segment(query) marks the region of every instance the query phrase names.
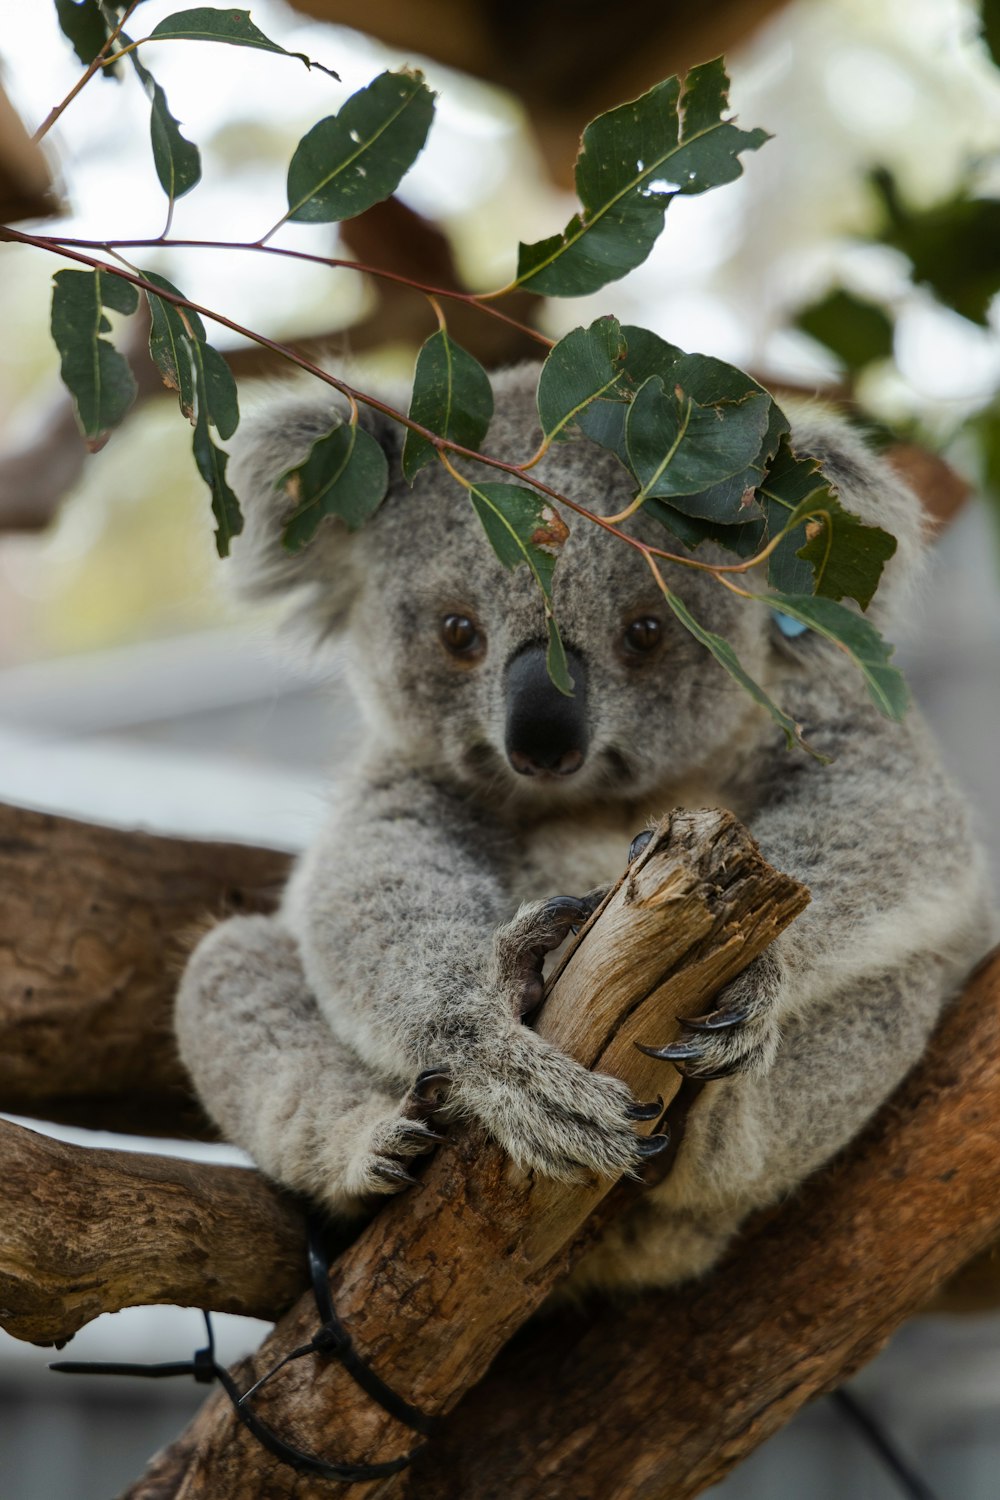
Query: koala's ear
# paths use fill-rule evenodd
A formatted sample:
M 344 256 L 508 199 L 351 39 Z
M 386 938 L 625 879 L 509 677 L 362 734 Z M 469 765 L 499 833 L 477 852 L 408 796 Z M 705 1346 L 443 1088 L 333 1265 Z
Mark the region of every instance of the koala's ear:
M 305 459 L 314 442 L 347 418 L 347 403 L 330 390 L 325 396 L 317 387 L 317 392 L 286 392 L 270 399 L 238 429 L 227 474 L 243 510 L 244 530 L 233 541 L 231 564 L 236 591 L 244 598 L 261 599 L 293 590 L 297 615 L 321 638 L 336 630 L 349 609 L 363 578 L 357 538 L 335 516 L 323 519 L 313 539 L 298 552 L 289 552 L 282 544 L 282 531 L 295 505 L 278 481 L 282 475 Z M 362 407 L 360 422 L 385 448 L 391 469 L 395 471 L 402 436 L 395 424 Z
M 922 502 L 886 460 L 870 448 L 860 433 L 838 414 L 815 403 L 782 403 L 791 421 L 793 446 L 797 452 L 816 456 L 835 487 L 844 508 L 860 516 L 866 523 L 879 526 L 896 537 L 897 549 L 889 561 L 867 615 L 881 628 L 899 629 L 905 621 L 907 605 L 916 592 L 925 572 L 928 525 Z

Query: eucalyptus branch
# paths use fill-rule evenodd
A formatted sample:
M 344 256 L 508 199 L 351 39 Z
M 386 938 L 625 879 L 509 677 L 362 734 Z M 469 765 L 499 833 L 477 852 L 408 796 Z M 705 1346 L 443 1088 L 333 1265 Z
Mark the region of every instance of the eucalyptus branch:
M 182 248 L 257 252 L 326 266 L 330 268 L 351 270 L 407 287 L 428 297 L 449 300 L 478 308 L 485 314 L 512 327 L 546 348 L 552 348 L 556 342 L 540 331 L 485 303 L 482 294 L 470 293 L 423 283 L 400 273 L 348 258 L 328 257 L 313 253 L 265 244 L 261 241 L 219 241 L 168 237 L 164 236 L 146 238 L 97 240 L 57 236 L 38 236 L 31 239 L 34 244 L 111 251 L 117 249 L 144 248 Z
M 118 59 L 107 56 L 108 52 L 120 35 L 126 23 L 142 0 L 133 0 L 130 4 L 92 61 L 62 101 L 52 109 L 41 125 L 32 136 L 33 143 L 39 143 L 91 78 L 105 66 Z

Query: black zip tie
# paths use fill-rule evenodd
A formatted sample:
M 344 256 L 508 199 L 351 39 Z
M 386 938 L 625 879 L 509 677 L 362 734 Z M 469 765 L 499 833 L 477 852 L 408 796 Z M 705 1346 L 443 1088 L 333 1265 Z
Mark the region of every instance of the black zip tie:
M 56 1373 L 95 1374 L 160 1378 L 191 1374 L 198 1383 L 220 1382 L 239 1420 L 266 1450 L 281 1462 L 296 1469 L 347 1482 L 361 1482 L 391 1476 L 409 1465 L 419 1448 L 397 1459 L 373 1464 L 337 1463 L 299 1449 L 279 1436 L 249 1405 L 249 1399 L 288 1363 L 311 1353 L 339 1359 L 356 1384 L 392 1417 L 424 1435 L 430 1435 L 436 1422 L 396 1394 L 360 1357 L 334 1308 L 329 1285 L 329 1257 L 323 1238 L 323 1228 L 317 1214 L 308 1215 L 308 1249 L 310 1276 L 321 1325 L 310 1341 L 282 1358 L 244 1393 L 240 1393 L 227 1370 L 216 1362 L 213 1331 L 209 1311 L 203 1310 L 209 1344 L 196 1352 L 191 1360 L 158 1364 L 82 1361 L 57 1361 L 48 1367 Z
M 885 1466 L 893 1475 L 902 1491 L 912 1500 L 937 1500 L 935 1493 L 910 1467 L 882 1427 L 863 1404 L 843 1386 L 831 1392 L 831 1397 L 845 1417 L 852 1422 Z

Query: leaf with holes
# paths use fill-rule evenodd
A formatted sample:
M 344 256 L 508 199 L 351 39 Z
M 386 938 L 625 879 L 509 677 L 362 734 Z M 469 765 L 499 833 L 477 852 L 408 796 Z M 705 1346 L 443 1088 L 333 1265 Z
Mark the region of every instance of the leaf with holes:
M 122 420 L 135 399 L 137 387 L 127 359 L 102 335 L 111 330 L 104 308 L 127 314 L 135 312 L 139 297 L 134 286 L 106 270 L 80 271 L 66 269 L 55 273 L 51 315 L 51 333 L 61 357 L 61 375 L 72 397 L 79 427 L 92 453 L 103 447 L 111 430 Z
M 702 515 L 702 494 L 729 477 L 743 471 L 759 451 L 768 423 L 771 402 L 765 393 L 749 395 L 740 401 L 704 407 L 679 386 L 667 393 L 659 376 L 653 376 L 641 387 L 628 410 L 626 421 L 626 444 L 630 468 L 639 486 L 638 497 L 672 498 L 675 506 L 686 514 Z M 709 505 L 705 518 L 723 522 L 739 521 L 740 496 L 727 506 Z
M 544 436 L 550 441 L 568 438 L 568 430 L 596 400 L 624 400 L 618 389 L 623 372 L 627 348 L 620 324 L 613 316 L 603 316 L 586 328 L 580 327 L 567 334 L 553 347 L 542 366 L 537 391 L 537 406 Z
M 755 701 L 763 707 L 784 732 L 789 749 L 795 743 L 820 760 L 824 759 L 803 740 L 800 726 L 779 706 L 744 668 L 730 643 L 717 634 L 705 628 L 694 618 L 678 596 L 671 590 L 663 590 L 665 601 L 685 629 L 710 652 L 715 659 Z
M 314 537 L 321 522 L 327 516 L 339 517 L 351 532 L 359 529 L 377 510 L 387 492 L 389 473 L 385 453 L 375 438 L 355 423 L 339 425 L 315 442 L 305 460 L 282 476 L 278 484 L 284 488 L 295 505 L 284 525 L 281 542 L 288 551 L 298 552 Z
M 190 40 L 219 42 L 271 52 L 301 60 L 307 68 L 317 68 L 336 79 L 340 78 L 337 73 L 299 52 L 290 52 L 265 36 L 251 20 L 249 11 L 198 7 L 174 13 L 160 21 L 149 35 L 154 40 Z
M 434 112 L 434 94 L 427 88 L 419 71 L 385 72 L 349 98 L 337 115 L 324 118 L 299 141 L 288 171 L 288 220 L 303 222 L 330 222 L 354 217 L 392 194 L 424 145 Z
M 882 528 L 865 523 L 861 518 L 844 508 L 822 473 L 818 459 L 796 457 L 785 437 L 759 491 L 768 516 L 770 536 L 788 532 L 769 559 L 768 580 L 771 586 L 790 593 L 814 593 L 835 600 L 851 597 L 866 610 L 878 586 L 885 563 L 896 552 L 896 539 Z
M 872 625 L 852 610 L 830 599 L 810 595 L 776 594 L 752 596 L 763 600 L 782 613 L 790 616 L 831 641 L 846 653 L 862 673 L 870 696 L 883 715 L 895 721 L 902 720 L 909 703 L 909 693 L 902 672 L 889 664 L 894 648 L 882 638 Z
M 586 127 L 575 173 L 581 208 L 561 234 L 532 245 L 520 245 L 516 284 L 544 295 L 569 296 L 586 295 L 619 278 L 645 260 L 663 227 L 665 210 L 675 193 L 698 193 L 741 175 L 740 152 L 757 149 L 769 138 L 763 130 L 744 132 L 721 116 L 727 105 L 728 81 L 720 58 L 689 71 L 682 90 L 677 77 L 662 81 L 639 98 L 598 117 Z
M 440 436 L 467 448 L 478 449 L 486 435 L 493 413 L 493 395 L 488 376 L 476 359 L 452 340 L 443 328 L 429 337 L 419 351 L 415 370 L 409 417 Z M 434 445 L 420 434 L 407 429 L 402 456 L 403 473 L 411 484 L 420 469 L 436 455 Z

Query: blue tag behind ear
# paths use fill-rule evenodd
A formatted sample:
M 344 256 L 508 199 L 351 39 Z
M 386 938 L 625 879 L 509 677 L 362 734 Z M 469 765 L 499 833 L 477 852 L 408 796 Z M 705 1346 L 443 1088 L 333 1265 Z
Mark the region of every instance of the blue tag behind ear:
M 805 623 L 777 610 L 772 610 L 772 616 L 780 631 L 786 638 L 793 639 L 807 633 L 809 628 Z

